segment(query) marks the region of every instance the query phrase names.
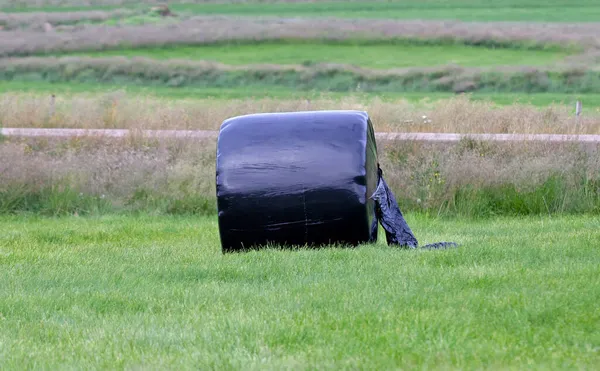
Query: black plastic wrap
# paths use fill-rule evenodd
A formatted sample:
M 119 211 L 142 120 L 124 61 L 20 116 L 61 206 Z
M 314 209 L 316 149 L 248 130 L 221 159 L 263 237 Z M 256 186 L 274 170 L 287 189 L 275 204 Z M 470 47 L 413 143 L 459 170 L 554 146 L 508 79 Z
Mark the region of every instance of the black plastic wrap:
M 355 245 L 377 240 L 377 222 L 375 200 L 371 198 L 378 185 L 377 149 L 372 125 L 367 113 L 359 111 L 317 111 L 307 112 L 255 114 L 231 118 L 222 123 L 218 139 L 216 171 L 219 230 L 223 251 L 234 251 L 272 244 L 281 245 L 312 246 L 334 243 Z
M 309 112 L 255 114 L 231 118 L 222 123 L 218 139 L 216 170 L 218 217 L 222 251 L 227 252 L 243 250 L 271 244 L 281 246 L 314 246 L 334 244 L 353 245 L 377 241 L 378 222 L 385 231 L 388 245 L 417 249 L 418 242 L 403 216 L 393 194 L 386 183 L 378 163 L 376 142 L 371 121 L 367 113 L 360 111 L 315 111 Z M 423 248 L 441 248 L 458 246 L 451 242 L 440 242 L 423 246 Z
M 397 245 L 402 247 L 417 248 L 418 242 L 412 231 L 406 222 L 401 211 L 398 206 L 394 196 L 384 180 L 382 170 L 378 169 L 379 184 L 372 198 L 376 203 L 376 215 L 379 221 L 382 225 L 386 233 L 386 238 L 388 245 Z

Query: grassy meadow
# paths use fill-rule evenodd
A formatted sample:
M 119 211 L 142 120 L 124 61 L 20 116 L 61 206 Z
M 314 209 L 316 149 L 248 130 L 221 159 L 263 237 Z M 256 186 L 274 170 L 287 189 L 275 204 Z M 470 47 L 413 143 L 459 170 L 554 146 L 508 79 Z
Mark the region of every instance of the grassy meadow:
M 163 99 L 173 101 L 214 99 L 225 105 L 229 100 L 254 100 L 269 99 L 302 101 L 320 99 L 330 99 L 334 101 L 349 99 L 367 103 L 375 98 L 387 101 L 431 102 L 448 100 L 456 97 L 454 93 L 435 92 L 426 94 L 419 92 L 390 92 L 376 93 L 362 92 L 344 93 L 340 92 L 300 91 L 284 87 L 259 89 L 253 88 L 208 88 L 149 86 L 129 86 L 121 87 L 110 84 L 94 83 L 58 83 L 24 80 L 3 82 L 0 86 L 0 94 L 7 98 L 15 94 L 37 97 L 48 102 L 51 94 L 56 94 L 60 100 L 69 100 L 77 97 L 88 98 L 116 95 L 137 96 L 143 100 L 149 98 Z M 561 106 L 573 113 L 576 101 L 581 100 L 585 102 L 586 110 L 591 107 L 594 112 L 600 107 L 600 94 L 571 94 L 549 93 L 534 93 L 525 95 L 520 93 L 487 93 L 475 92 L 463 96 L 475 102 L 491 102 L 500 106 L 509 106 L 515 104 L 528 105 L 532 107 L 545 108 L 549 106 Z
M 284 17 L 297 16 L 319 17 L 326 16 L 354 18 L 432 19 L 474 21 L 580 22 L 594 22 L 600 20 L 600 5 L 594 0 L 552 0 L 542 2 L 538 0 L 503 0 L 491 2 L 483 0 L 454 0 L 446 1 L 436 0 L 418 1 L 414 0 L 404 1 L 271 1 L 267 2 L 255 1 L 234 2 L 212 1 L 202 1 L 179 4 L 175 2 L 170 6 L 177 13 L 233 15 L 264 15 Z M 120 7 L 135 8 L 143 4 L 155 4 L 155 1 L 118 1 L 104 0 L 88 1 L 90 5 L 82 6 L 79 0 L 54 1 L 50 0 L 19 0 L 13 1 L 1 0 L 0 9 L 9 12 L 42 11 L 64 12 L 69 11 L 80 11 L 93 9 L 104 10 Z
M 453 240 L 461 247 L 438 251 L 397 249 L 384 245 L 382 233 L 377 244 L 350 249 L 335 246 L 314 250 L 267 249 L 240 254 L 221 254 L 216 213 L 215 180 L 216 140 L 142 138 L 137 129 L 217 130 L 226 118 L 249 113 L 331 109 L 367 110 L 377 132 L 600 134 L 600 3 L 594 0 L 248 1 L 169 1 L 172 16 L 162 16 L 152 0 L 0 0 L 0 127 L 130 129 L 135 133 L 126 138 L 0 138 L 0 369 L 545 369 L 594 369 L 600 362 L 600 315 L 596 305 L 600 300 L 600 145 L 589 144 L 481 142 L 467 138 L 455 144 L 378 141 L 378 155 L 385 177 L 420 244 Z M 583 101 L 583 115 L 574 117 L 574 103 Z
M 526 65 L 543 65 L 559 61 L 569 55 L 568 51 L 558 50 L 530 50 L 503 48 L 491 49 L 466 45 L 422 45 L 398 42 L 382 43 L 351 42 L 341 43 L 309 42 L 290 42 L 239 43 L 215 44 L 200 46 L 184 46 L 169 48 L 160 47 L 131 49 L 121 49 L 87 52 L 73 52 L 66 55 L 101 57 L 115 56 L 138 57 L 145 57 L 157 59 L 175 59 L 208 60 L 234 65 L 265 64 L 290 65 L 322 63 L 348 64 L 368 68 L 380 69 L 401 68 L 419 66 L 436 66 L 449 64 L 470 67 L 481 66 Z
M 409 1 L 344 1 L 330 2 L 326 1 L 313 3 L 306 2 L 244 3 L 233 6 L 226 4 L 182 4 L 173 7 L 175 11 L 182 12 L 186 11 L 198 14 L 268 15 L 281 17 L 300 16 L 320 17 L 327 16 L 354 18 L 432 19 L 493 22 L 498 21 L 561 22 L 580 22 L 584 21 L 595 22 L 600 21 L 600 6 L 596 1 L 584 0 L 569 1 L 561 0 L 554 0 L 542 2 L 535 0 L 504 0 L 491 2 L 483 0 L 419 1 L 411 0 Z
M 553 94 L 596 94 L 600 91 L 598 23 L 486 22 L 485 18 L 468 21 L 449 21 L 423 17 L 396 20 L 393 16 L 375 19 L 336 17 L 311 17 L 287 18 L 269 13 L 269 9 L 307 7 L 318 13 L 322 7 L 357 9 L 368 7 L 365 3 L 284 3 L 257 4 L 173 4 L 174 15 L 164 17 L 148 7 L 80 11 L 81 20 L 77 22 L 78 12 L 13 12 L 0 15 L 4 37 L 0 41 L 0 80 L 14 82 L 82 83 L 127 86 L 236 89 L 263 91 L 276 89 L 348 93 L 459 93 L 466 92 L 512 94 L 548 93 Z M 388 10 L 392 7 L 421 9 L 429 7 L 437 11 L 463 5 L 467 8 L 480 9 L 484 3 L 467 4 L 376 2 L 371 6 Z M 212 7 L 225 9 L 255 9 L 244 17 L 209 11 Z M 586 2 L 571 7 L 581 15 L 593 13 L 594 5 Z M 505 3 L 514 10 L 528 8 L 528 4 Z M 186 10 L 205 7 L 207 12 Z M 497 9 L 497 4 L 488 8 L 493 14 Z M 566 8 L 566 2 L 554 5 Z
M 591 216 L 501 218 L 490 220 L 442 220 L 409 213 L 406 218 L 422 243 L 449 239 L 461 243 L 460 248 L 437 251 L 400 250 L 380 244 L 350 249 L 332 248 L 310 251 L 266 250 L 241 254 L 221 255 L 215 218 L 194 217 L 108 216 L 97 218 L 41 218 L 34 216 L 0 217 L 0 263 L 3 273 L 0 278 L 0 365 L 1 369 L 56 368 L 132 369 L 137 368 L 186 369 L 479 369 L 593 369 L 599 362 L 599 302 L 600 224 Z

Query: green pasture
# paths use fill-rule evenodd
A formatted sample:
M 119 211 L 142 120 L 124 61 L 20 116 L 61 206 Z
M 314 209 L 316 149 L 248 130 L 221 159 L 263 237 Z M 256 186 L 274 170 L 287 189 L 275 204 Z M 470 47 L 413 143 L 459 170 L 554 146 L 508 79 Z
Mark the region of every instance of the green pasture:
M 447 99 L 456 95 L 451 93 L 417 93 L 413 92 L 401 93 L 345 93 L 310 91 L 299 91 L 283 87 L 245 88 L 196 88 L 184 87 L 180 88 L 159 86 L 153 87 L 82 83 L 50 83 L 41 81 L 37 82 L 15 80 L 0 82 L 0 93 L 58 94 L 63 96 L 107 94 L 112 92 L 121 91 L 129 94 L 170 99 L 214 99 L 226 104 L 229 99 L 258 99 L 267 98 L 287 100 L 292 99 L 317 99 L 321 98 L 340 99 L 354 98 L 367 102 L 375 98 L 386 100 L 392 100 L 405 99 L 414 102 Z M 540 93 L 535 94 L 513 93 L 472 93 L 468 95 L 472 100 L 485 101 L 491 101 L 499 105 L 526 104 L 542 107 L 554 104 L 563 104 L 574 107 L 576 100 L 580 99 L 584 104 L 584 110 L 600 108 L 600 94 L 562 94 Z
M 155 88 L 165 87 L 203 89 L 241 89 L 254 92 L 287 90 L 307 93 L 311 92 L 364 93 L 382 94 L 393 93 L 446 93 L 466 91 L 489 94 L 500 93 L 519 93 L 523 94 L 546 93 L 571 95 L 596 94 L 600 91 L 600 71 L 590 70 L 583 73 L 577 69 L 555 71 L 542 69 L 515 68 L 509 71 L 483 70 L 472 68 L 407 69 L 378 74 L 365 70 L 336 65 L 331 66 L 311 65 L 303 69 L 260 66 L 245 66 L 238 68 L 224 68 L 208 64 L 191 65 L 183 61 L 162 62 L 149 59 L 131 60 L 116 58 L 92 58 L 77 57 L 36 59 L 34 64 L 4 63 L 0 69 L 0 81 L 19 81 L 33 83 L 77 83 Z
M 241 3 L 215 2 L 193 4 L 170 2 L 169 6 L 176 12 L 186 14 L 229 14 L 233 15 L 306 16 L 322 17 L 327 16 L 358 18 L 379 18 L 484 21 L 528 21 L 551 22 L 600 22 L 600 3 L 594 0 L 551 0 L 547 1 L 535 0 L 500 0 L 496 1 L 478 0 L 432 0 L 426 1 L 408 0 L 406 1 L 357 1 L 317 2 L 261 2 L 253 1 Z M 116 7 L 105 6 L 111 2 L 94 1 L 91 6 L 85 6 L 76 0 L 69 0 L 62 2 L 63 6 L 55 6 L 48 2 L 43 7 L 44 2 L 27 0 L 17 2 L 2 0 L 0 7 L 3 11 L 74 11 L 96 9 L 112 9 Z M 124 6 L 131 7 L 149 7 L 148 3 L 144 4 L 130 1 Z M 23 4 L 29 5 L 23 8 Z
M 399 249 L 380 244 L 350 249 L 335 248 L 295 251 L 268 250 L 232 255 L 221 255 L 216 217 L 127 217 L 123 216 L 47 218 L 30 216 L 0 217 L 0 365 L 4 369 L 353 369 L 594 369 L 600 362 L 600 313 L 597 306 L 600 299 L 600 223 L 598 218 L 584 216 L 441 220 L 408 213 L 407 220 L 422 243 L 445 240 L 461 242 L 460 248 L 436 251 Z
M 288 2 L 251 4 L 253 3 L 231 4 L 183 4 L 171 6 L 175 11 L 199 14 L 265 15 L 274 16 L 314 16 L 318 17 L 329 16 L 353 18 L 384 18 L 433 20 L 494 21 L 527 21 L 550 22 L 595 22 L 600 21 L 600 3 L 589 0 L 572 1 L 560 0 L 541 1 L 537 0 L 502 0 L 498 1 L 474 0 L 455 0 L 445 1 L 441 0 L 423 1 L 410 0 L 408 1 L 362 1 L 348 2 L 344 1 L 334 2 Z
M 190 46 L 129 48 L 109 50 L 72 52 L 60 55 L 101 57 L 112 56 L 143 57 L 162 59 L 208 60 L 231 65 L 266 64 L 291 65 L 322 63 L 331 63 L 352 65 L 366 68 L 381 69 L 454 65 L 469 67 L 500 66 L 505 65 L 545 65 L 557 62 L 569 55 L 568 51 L 559 49 L 539 50 L 529 50 L 514 48 L 489 48 L 477 46 L 449 44 L 417 44 L 408 40 L 404 42 L 344 42 L 338 43 L 295 41 L 281 42 L 241 42 Z

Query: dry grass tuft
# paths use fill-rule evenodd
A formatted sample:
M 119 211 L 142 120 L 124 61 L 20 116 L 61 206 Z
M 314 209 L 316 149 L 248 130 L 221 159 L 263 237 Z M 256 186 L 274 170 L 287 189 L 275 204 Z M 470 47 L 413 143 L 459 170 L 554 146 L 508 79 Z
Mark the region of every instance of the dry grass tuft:
M 426 209 L 435 209 L 453 202 L 457 193 L 468 187 L 477 190 L 514 187 L 517 193 L 535 192 L 551 179 L 555 177 L 564 182 L 563 192 L 567 192 L 569 188 L 576 190 L 582 186 L 582 181 L 598 181 L 600 172 L 600 146 L 561 145 L 548 143 L 497 143 L 470 141 L 466 140 L 458 144 L 447 146 L 416 143 L 410 144 L 382 143 L 379 150 L 382 155 L 382 165 L 386 170 L 386 178 L 395 190 L 399 190 L 401 198 L 410 203 L 415 203 Z M 596 183 L 595 191 L 600 197 L 600 183 Z M 502 191 L 495 196 L 503 197 Z
M 3 160 L 0 166 L 1 181 L 0 186 L 0 194 L 21 187 L 30 192 L 35 192 L 50 188 L 63 187 L 87 194 L 96 195 L 109 200 L 117 206 L 123 206 L 134 201 L 135 194 L 141 191 L 147 192 L 155 198 L 181 199 L 191 195 L 214 196 L 214 174 L 215 146 L 214 141 L 206 142 L 167 141 L 155 142 L 132 139 L 120 140 L 103 140 L 74 139 L 55 141 L 42 140 L 22 141 L 7 141 L 0 145 L 0 156 Z

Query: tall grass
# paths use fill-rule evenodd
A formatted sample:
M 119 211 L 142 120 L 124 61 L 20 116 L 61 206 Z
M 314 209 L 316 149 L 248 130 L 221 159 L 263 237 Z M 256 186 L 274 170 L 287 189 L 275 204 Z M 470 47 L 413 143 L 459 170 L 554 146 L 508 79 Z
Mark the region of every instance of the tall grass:
M 155 212 L 164 213 L 214 212 L 214 196 L 212 180 L 214 176 L 214 146 L 203 142 L 185 143 L 180 142 L 160 143 L 145 142 L 131 138 L 125 141 L 94 141 L 86 140 L 13 142 L 5 141 L 0 147 L 0 180 L 0 212 L 37 212 L 45 214 L 80 213 L 78 214 L 119 210 Z
M 504 144 L 465 140 L 457 145 L 444 147 L 438 145 L 385 143 L 380 149 L 382 166 L 388 169 L 386 174 L 388 181 L 398 194 L 401 203 L 407 210 L 418 210 L 441 215 L 487 216 L 498 215 L 548 214 L 578 212 L 600 212 L 600 166 L 599 147 L 581 147 L 576 145 L 528 144 L 524 143 Z
M 37 212 L 45 214 L 71 214 L 142 211 L 151 213 L 210 214 L 215 212 L 215 141 L 168 140 L 160 141 L 132 137 L 127 139 L 16 140 L 10 139 L 0 145 L 0 213 Z M 386 179 L 394 190 L 403 210 L 413 210 L 439 215 L 485 216 L 515 214 L 600 213 L 600 148 L 596 146 L 518 143 L 508 144 L 466 141 L 455 145 L 431 145 L 401 142 L 379 142 L 380 160 Z
M 201 98 L 175 100 L 128 94 L 121 90 L 106 94 L 65 96 L 57 94 L 54 99 L 50 96 L 12 93 L 0 94 L 0 121 L 5 127 L 127 129 L 174 129 L 217 130 L 222 122 L 229 117 L 258 112 L 273 112 L 340 109 L 366 110 L 371 115 L 376 131 L 409 132 L 482 133 L 561 134 L 600 134 L 600 109 L 584 108 L 584 113 L 576 121 L 572 106 L 551 105 L 541 108 L 525 104 L 499 106 L 487 101 L 471 101 L 468 95 L 461 95 L 446 99 L 434 100 L 410 101 L 402 99 L 362 99 L 347 97 L 337 99 L 324 97 L 312 99 L 205 99 Z
M 271 99 L 226 101 L 206 99 L 172 101 L 115 92 L 109 95 L 52 99 L 24 94 L 5 94 L 0 97 L 0 123 L 12 127 L 123 128 L 135 130 L 131 137 L 123 139 L 94 138 L 50 139 L 28 140 L 7 137 L 0 145 L 0 213 L 32 212 L 50 215 L 140 211 L 158 213 L 213 213 L 215 209 L 214 172 L 215 140 L 153 140 L 136 136 L 136 129 L 189 129 L 216 130 L 225 118 L 248 113 L 329 109 L 359 109 L 369 111 L 377 131 L 486 133 L 600 133 L 600 112 L 588 112 L 576 122 L 568 107 L 553 106 L 542 109 L 526 105 L 496 106 L 491 103 L 470 101 L 466 96 L 432 102 L 385 101 L 376 98 L 366 102 L 354 99 L 278 100 Z M 396 192 L 403 209 L 446 215 L 484 216 L 489 215 L 585 212 L 596 213 L 600 211 L 600 156 L 598 146 L 568 144 L 494 143 L 467 140 L 454 145 L 433 145 L 405 142 L 379 142 L 379 151 L 386 178 Z

